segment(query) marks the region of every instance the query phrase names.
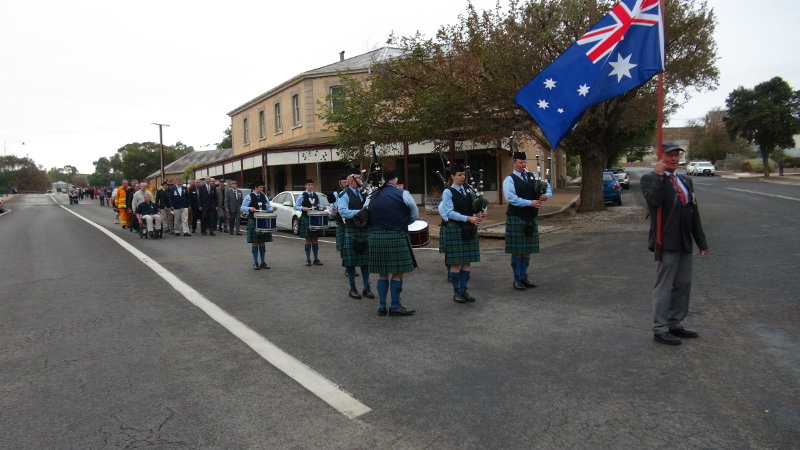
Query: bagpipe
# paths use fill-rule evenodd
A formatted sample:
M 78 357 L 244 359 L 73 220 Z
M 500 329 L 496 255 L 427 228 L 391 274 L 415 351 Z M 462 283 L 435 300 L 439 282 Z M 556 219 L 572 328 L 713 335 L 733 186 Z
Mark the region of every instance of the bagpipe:
M 376 144 L 373 140 L 370 144 L 372 155 L 369 170 L 361 170 L 362 181 L 356 180 L 359 185 L 359 190 L 365 200 L 361 210 L 352 218 L 353 223 L 359 227 L 363 227 L 367 226 L 369 218 L 368 207 L 371 200 L 371 194 L 384 186 L 383 172 L 379 161 L 376 149 Z
M 539 177 L 535 174 L 529 171 L 526 166 L 524 169 L 524 173 L 528 181 L 533 184 L 534 190 L 534 200 L 539 200 L 541 196 L 547 193 L 548 184 L 546 180 Z M 509 137 L 509 151 L 513 159 L 514 155 L 520 153 L 517 144 L 513 135 Z
M 476 184 L 473 176 L 473 172 L 469 166 L 465 164 L 464 168 L 466 177 L 469 181 L 464 183 L 465 189 L 473 197 L 472 206 L 475 213 L 483 212 L 488 206 L 488 200 L 483 196 L 484 178 L 484 173 L 483 169 L 478 170 L 479 178 L 476 189 Z M 446 157 L 442 146 L 436 145 L 435 150 L 439 155 L 442 165 L 442 169 L 445 174 L 451 174 L 452 170 L 452 166 L 450 162 Z M 442 182 L 445 190 L 450 186 L 446 175 L 441 172 L 437 170 L 436 174 Z

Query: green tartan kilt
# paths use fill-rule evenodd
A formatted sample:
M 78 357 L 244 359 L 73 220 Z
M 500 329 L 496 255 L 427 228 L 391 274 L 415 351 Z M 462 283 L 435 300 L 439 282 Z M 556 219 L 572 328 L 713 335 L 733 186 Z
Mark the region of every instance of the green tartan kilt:
M 255 233 L 255 219 L 251 217 L 252 218 L 248 218 L 247 227 L 246 243 L 259 243 L 272 242 L 273 238 L 272 233 Z
M 440 254 L 445 253 L 445 248 L 446 248 L 445 244 L 446 234 L 446 226 L 448 222 L 444 222 L 446 223 L 441 224 L 439 230 L 439 252 Z
M 407 232 L 379 230 L 373 230 L 369 232 L 369 273 L 390 274 L 412 272 L 416 266 Z
M 344 239 L 345 229 L 343 225 L 337 222 L 336 227 L 336 250 L 340 252 L 343 240 Z
M 311 231 L 309 228 L 309 223 L 310 221 L 308 215 L 304 213 L 301 216 L 299 220 L 299 236 L 303 238 L 314 237 L 319 237 L 321 233 L 318 231 Z
M 479 239 L 476 233 L 473 239 L 466 241 L 462 238 L 462 222 L 451 221 L 448 221 L 444 236 L 445 244 L 445 264 L 450 265 L 456 265 L 480 261 Z
M 369 247 L 360 253 L 355 252 L 353 245 L 355 238 L 369 238 L 369 232 L 366 227 L 344 226 L 342 233 L 341 259 L 343 267 L 359 267 L 369 265 L 370 256 L 369 251 Z
M 524 254 L 539 253 L 539 235 L 537 219 L 533 219 L 534 226 L 532 236 L 526 236 L 524 232 L 524 227 L 525 221 L 515 216 L 507 216 L 505 232 L 505 254 Z

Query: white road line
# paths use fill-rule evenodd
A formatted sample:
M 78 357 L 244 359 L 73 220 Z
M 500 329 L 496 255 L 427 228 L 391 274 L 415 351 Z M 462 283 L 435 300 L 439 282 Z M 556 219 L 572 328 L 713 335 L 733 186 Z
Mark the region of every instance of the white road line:
M 733 190 L 748 193 L 756 194 L 766 196 L 783 199 L 789 200 L 796 201 L 800 202 L 800 198 L 791 197 L 773 194 L 764 193 L 760 192 L 742 189 L 736 188 L 728 188 L 726 189 Z
M 352 419 L 356 418 L 372 410 L 354 398 L 332 382 L 284 351 L 206 298 L 196 290 L 181 280 L 148 256 L 110 231 L 64 206 L 59 206 L 98 229 L 132 254 L 167 282 L 193 304 L 247 345 L 268 362 L 280 370 L 341 413 Z

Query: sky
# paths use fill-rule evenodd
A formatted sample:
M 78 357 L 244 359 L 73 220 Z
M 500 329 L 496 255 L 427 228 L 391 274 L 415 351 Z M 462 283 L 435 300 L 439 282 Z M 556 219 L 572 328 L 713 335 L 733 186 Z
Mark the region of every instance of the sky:
M 458 16 L 466 11 L 467 0 L 406 0 L 402 2 L 349 0 L 288 2 L 239 0 L 229 1 L 185 0 L 120 2 L 104 0 L 43 1 L 0 0 L 0 132 L 5 154 L 26 155 L 45 168 L 74 165 L 80 173 L 93 173 L 95 159 L 112 156 L 120 147 L 132 142 L 159 141 L 159 129 L 153 122 L 170 125 L 163 128 L 164 145 L 172 145 L 179 141 L 198 150 L 213 149 L 231 122 L 226 113 L 300 73 L 338 61 L 340 50 L 349 58 L 383 46 L 391 32 L 403 37 L 418 32 L 431 37 L 441 25 L 458 23 Z M 800 90 L 800 39 L 794 29 L 800 21 L 800 9 L 790 0 L 708 0 L 718 19 L 715 37 L 718 46 L 719 88 L 711 93 L 696 93 L 669 122 L 668 126 L 683 126 L 689 120 L 702 118 L 710 109 L 723 106 L 728 93 L 740 86 L 751 87 L 780 75 L 796 90 Z M 477 10 L 493 9 L 497 0 L 472 0 Z

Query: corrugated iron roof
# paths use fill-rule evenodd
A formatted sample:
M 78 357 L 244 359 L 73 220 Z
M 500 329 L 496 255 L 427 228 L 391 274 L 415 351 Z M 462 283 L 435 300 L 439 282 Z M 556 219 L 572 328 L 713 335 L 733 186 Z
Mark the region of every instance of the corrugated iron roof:
M 170 174 L 181 173 L 190 165 L 201 166 L 225 159 L 233 156 L 233 149 L 214 149 L 216 150 L 194 151 L 189 153 L 164 167 L 165 174 Z M 148 176 L 147 179 L 154 178 L 160 176 L 161 169 Z

